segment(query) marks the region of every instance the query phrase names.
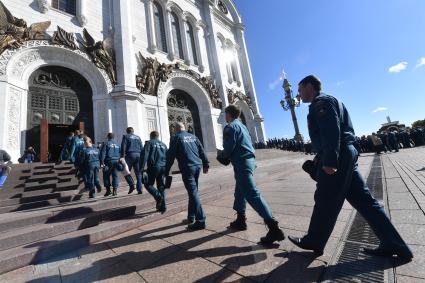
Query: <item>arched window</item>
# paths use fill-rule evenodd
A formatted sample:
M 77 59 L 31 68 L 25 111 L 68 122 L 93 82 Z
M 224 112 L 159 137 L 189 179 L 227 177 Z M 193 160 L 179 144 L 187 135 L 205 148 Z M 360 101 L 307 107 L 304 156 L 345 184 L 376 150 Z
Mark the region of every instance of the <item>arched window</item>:
M 195 38 L 194 31 L 193 27 L 191 23 L 187 22 L 186 29 L 186 35 L 188 42 L 188 54 L 190 62 L 194 64 L 194 65 L 198 65 L 198 60 L 195 42 Z
M 237 64 L 236 62 L 237 58 L 234 58 L 234 60 L 230 62 L 231 66 L 231 70 L 233 81 L 237 81 L 239 80 L 237 68 Z
M 175 54 L 178 58 L 182 59 L 184 58 L 182 41 L 180 27 L 179 20 L 177 16 L 173 11 L 171 14 L 171 18 L 172 34 Z
M 162 8 L 158 3 L 154 2 L 153 11 L 154 9 L 154 20 L 155 36 L 158 48 L 162 51 L 164 52 L 168 52 L 167 47 L 166 36 L 164 20 L 163 12 Z
M 65 12 L 69 14 L 76 15 L 76 0 L 52 0 L 52 8 Z

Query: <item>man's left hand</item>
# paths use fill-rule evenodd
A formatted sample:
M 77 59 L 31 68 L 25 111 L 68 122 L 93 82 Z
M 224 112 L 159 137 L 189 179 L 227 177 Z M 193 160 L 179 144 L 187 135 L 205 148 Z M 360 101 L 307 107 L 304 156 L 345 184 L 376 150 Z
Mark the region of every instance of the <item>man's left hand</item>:
M 324 166 L 323 165 L 322 170 L 328 175 L 332 175 L 336 174 L 337 170 L 337 168 L 330 167 Z

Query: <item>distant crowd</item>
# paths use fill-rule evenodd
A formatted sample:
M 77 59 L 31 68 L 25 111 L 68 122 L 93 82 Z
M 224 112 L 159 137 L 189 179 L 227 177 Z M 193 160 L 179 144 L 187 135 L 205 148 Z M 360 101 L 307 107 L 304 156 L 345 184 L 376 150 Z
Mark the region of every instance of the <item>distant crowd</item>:
M 393 151 L 397 152 L 401 149 L 406 148 L 410 148 L 425 145 L 425 128 L 414 128 L 414 129 L 399 131 L 389 131 L 378 133 L 379 134 L 373 133 L 371 135 L 358 137 L 355 146 L 359 153 L 370 153 L 374 152 L 379 154 Z M 311 142 L 296 141 L 295 139 L 273 138 L 264 143 L 262 142 L 254 144 L 256 149 L 280 149 L 285 151 L 300 152 L 307 154 L 316 154 Z

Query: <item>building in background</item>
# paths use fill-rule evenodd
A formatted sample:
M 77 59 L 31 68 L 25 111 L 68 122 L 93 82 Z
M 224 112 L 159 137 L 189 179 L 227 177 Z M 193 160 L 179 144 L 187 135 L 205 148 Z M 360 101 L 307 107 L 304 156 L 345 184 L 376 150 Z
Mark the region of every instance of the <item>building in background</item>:
M 221 146 L 224 121 L 223 108 L 230 104 L 240 105 L 243 113 L 242 119 L 249 129 L 254 142 L 265 141 L 266 137 L 262 117 L 258 106 L 240 14 L 232 0 L 3 0 L 0 11 L 0 30 L 4 31 L 0 38 L 0 148 L 8 150 L 16 161 L 26 147 L 34 145 L 38 151 L 46 140 L 40 139 L 40 131 L 48 137 L 50 154 L 55 158 L 66 135 L 69 131 L 81 128 L 97 142 L 102 142 L 108 132 L 123 133 L 127 126 L 132 126 L 143 139 L 148 139 L 151 130 L 158 130 L 162 140 L 167 143 L 174 131 L 172 124 L 177 121 L 184 123 L 191 132 L 198 136 L 208 151 L 214 151 Z

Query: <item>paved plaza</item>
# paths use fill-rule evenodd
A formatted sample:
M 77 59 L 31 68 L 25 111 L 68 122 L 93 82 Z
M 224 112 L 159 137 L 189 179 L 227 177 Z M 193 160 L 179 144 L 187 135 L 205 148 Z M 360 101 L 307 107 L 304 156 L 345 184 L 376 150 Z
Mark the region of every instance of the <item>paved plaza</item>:
M 196 232 L 187 232 L 182 220 L 186 218 L 186 213 L 182 212 L 94 244 L 88 247 L 43 263 L 26 267 L 1 275 L 0 282 L 168 282 L 315 282 L 323 280 L 334 282 L 380 282 L 363 280 L 369 274 L 382 273 L 385 282 L 425 282 L 425 169 L 421 170 L 425 165 L 425 148 L 416 148 L 378 157 L 367 153 L 359 159 L 361 171 L 367 179 L 372 166 L 379 168 L 383 192 L 383 202 L 404 239 L 411 245 L 415 255 L 413 262 L 403 265 L 394 260 L 381 265 L 372 265 L 361 270 L 351 270 L 344 276 L 340 269 L 350 267 L 350 263 L 341 263 L 340 255 L 348 246 L 356 244 L 348 239 L 355 214 L 349 204 L 345 204 L 323 256 L 316 258 L 309 252 L 299 250 L 287 240 L 273 247 L 264 247 L 256 243 L 266 232 L 266 226 L 253 210 L 248 210 L 248 231 L 240 232 L 231 231 L 226 228 L 235 215 L 233 210 L 232 181 L 233 173 L 230 167 L 213 167 L 209 175 L 201 176 L 201 189 L 205 184 L 221 186 L 222 196 L 217 200 L 204 203 L 207 216 L 207 230 Z M 313 205 L 314 183 L 300 168 L 302 163 L 311 156 L 270 150 L 258 163 L 256 174 L 257 182 L 277 219 L 287 235 L 302 236 L 307 230 Z M 372 261 L 376 260 L 362 255 L 355 261 Z M 174 190 L 184 190 L 177 182 Z

